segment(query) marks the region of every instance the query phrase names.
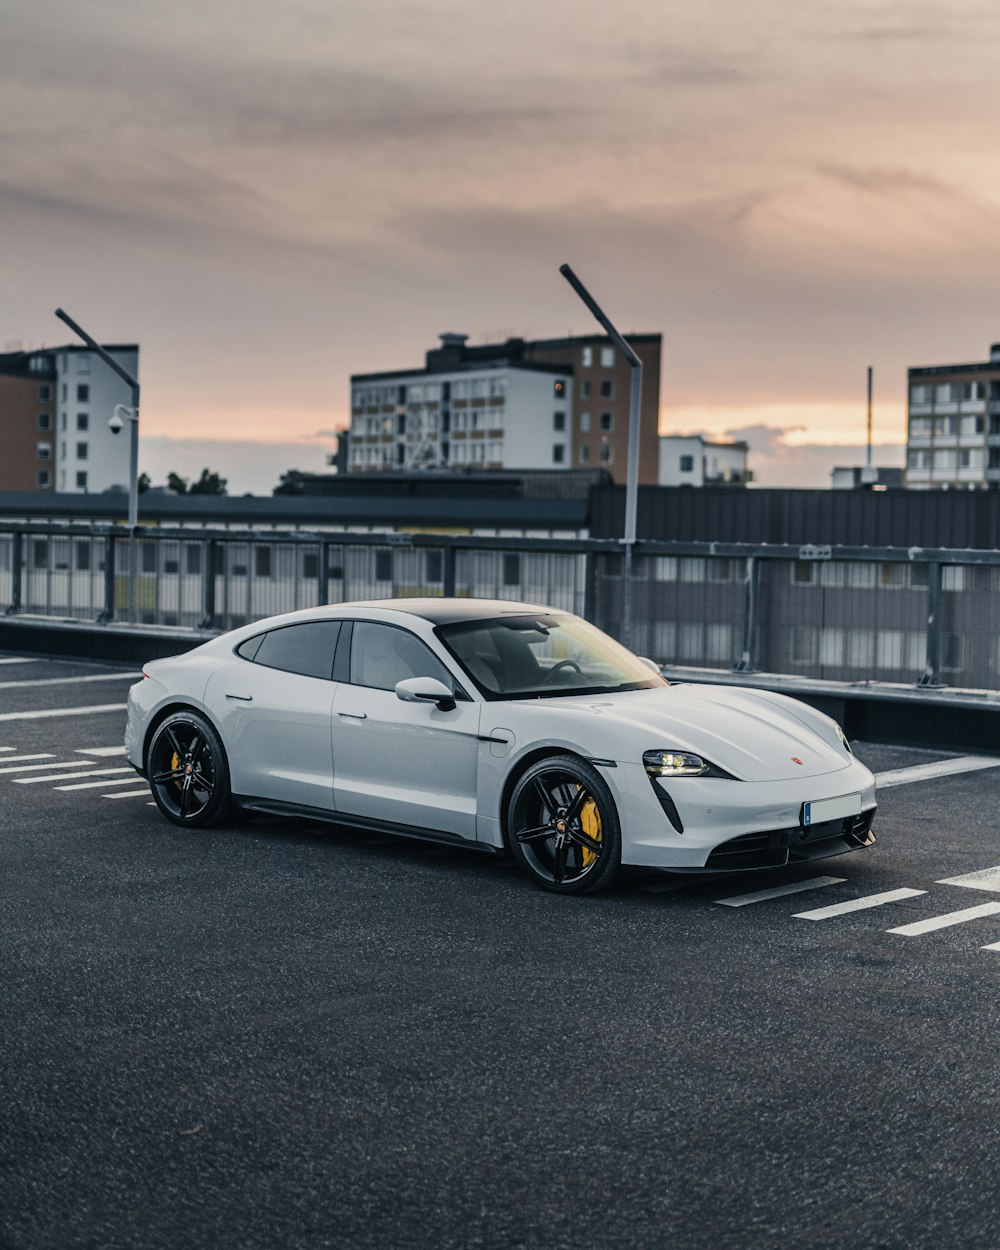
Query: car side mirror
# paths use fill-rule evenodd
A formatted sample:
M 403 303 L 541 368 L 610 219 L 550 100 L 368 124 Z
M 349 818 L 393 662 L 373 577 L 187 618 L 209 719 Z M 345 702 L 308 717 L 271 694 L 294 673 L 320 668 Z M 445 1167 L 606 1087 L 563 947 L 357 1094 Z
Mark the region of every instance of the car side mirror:
M 404 679 L 395 684 L 395 693 L 400 700 L 408 702 L 434 702 L 441 711 L 453 710 L 457 704 L 454 694 L 442 681 L 432 677 L 426 676 Z
M 640 661 L 653 671 L 658 676 L 662 675 L 660 667 L 657 663 L 648 657 L 639 656 Z

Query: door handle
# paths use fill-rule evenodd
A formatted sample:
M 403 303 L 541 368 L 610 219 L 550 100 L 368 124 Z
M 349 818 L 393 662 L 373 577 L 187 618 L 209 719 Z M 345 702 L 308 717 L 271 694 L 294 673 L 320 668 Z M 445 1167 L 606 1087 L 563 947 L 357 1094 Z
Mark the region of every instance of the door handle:
M 362 712 L 348 712 L 342 711 L 337 714 L 343 719 L 351 719 L 362 720 L 367 719 L 366 713 Z
M 225 697 L 230 700 L 245 702 L 249 703 L 253 701 L 253 697 L 249 695 L 236 694 L 232 693 L 226 693 Z

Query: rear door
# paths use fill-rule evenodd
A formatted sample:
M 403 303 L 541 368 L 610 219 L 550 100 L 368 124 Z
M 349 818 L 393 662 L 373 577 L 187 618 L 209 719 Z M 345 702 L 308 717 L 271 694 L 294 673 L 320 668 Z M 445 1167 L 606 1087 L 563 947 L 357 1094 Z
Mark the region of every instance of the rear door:
M 335 653 L 341 627 L 340 621 L 312 621 L 281 627 L 244 642 L 230 664 L 213 673 L 204 698 L 221 731 L 228 756 L 233 794 L 279 800 L 329 811 L 334 808 L 331 721 L 336 684 L 332 678 Z
M 333 738 L 335 771 L 335 803 L 338 812 L 425 830 L 447 832 L 475 841 L 481 703 L 471 701 L 460 687 L 455 708 L 441 712 L 434 703 L 410 703 L 400 700 L 393 691 L 397 681 L 416 676 L 434 676 L 455 690 L 457 681 L 425 643 L 407 630 L 383 623 L 356 621 L 353 626 L 348 679 L 338 683 L 334 698 Z

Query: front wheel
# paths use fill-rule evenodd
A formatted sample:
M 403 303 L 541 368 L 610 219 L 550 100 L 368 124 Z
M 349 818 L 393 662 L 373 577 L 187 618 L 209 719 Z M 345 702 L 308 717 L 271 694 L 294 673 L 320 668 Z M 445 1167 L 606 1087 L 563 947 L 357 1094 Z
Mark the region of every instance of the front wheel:
M 163 815 L 176 825 L 197 827 L 218 823 L 228 815 L 231 805 L 228 765 L 222 744 L 212 725 L 194 710 L 179 712 L 167 717 L 157 729 L 150 746 L 147 761 L 147 774 L 155 802 Z
M 520 778 L 510 798 L 507 813 L 507 828 L 510 848 L 520 867 L 538 884 L 547 890 L 565 894 L 587 894 L 610 886 L 619 874 L 621 858 L 621 832 L 618 814 L 609 787 L 594 767 L 578 757 L 566 755 L 538 761 Z

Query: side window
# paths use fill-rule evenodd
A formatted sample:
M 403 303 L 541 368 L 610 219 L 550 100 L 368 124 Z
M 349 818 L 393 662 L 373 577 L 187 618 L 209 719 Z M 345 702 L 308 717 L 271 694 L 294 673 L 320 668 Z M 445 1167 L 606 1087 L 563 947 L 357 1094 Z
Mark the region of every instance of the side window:
M 354 684 L 392 691 L 398 681 L 417 676 L 429 676 L 437 678 L 453 690 L 455 683 L 452 676 L 424 643 L 404 629 L 379 623 L 359 621 L 354 624 L 351 651 L 350 682 Z
M 253 654 L 247 654 L 257 639 L 250 639 L 238 649 L 238 653 L 260 665 L 302 675 L 328 680 L 332 679 L 333 662 L 341 625 L 339 621 L 316 621 L 274 629 L 260 637 L 259 646 Z

